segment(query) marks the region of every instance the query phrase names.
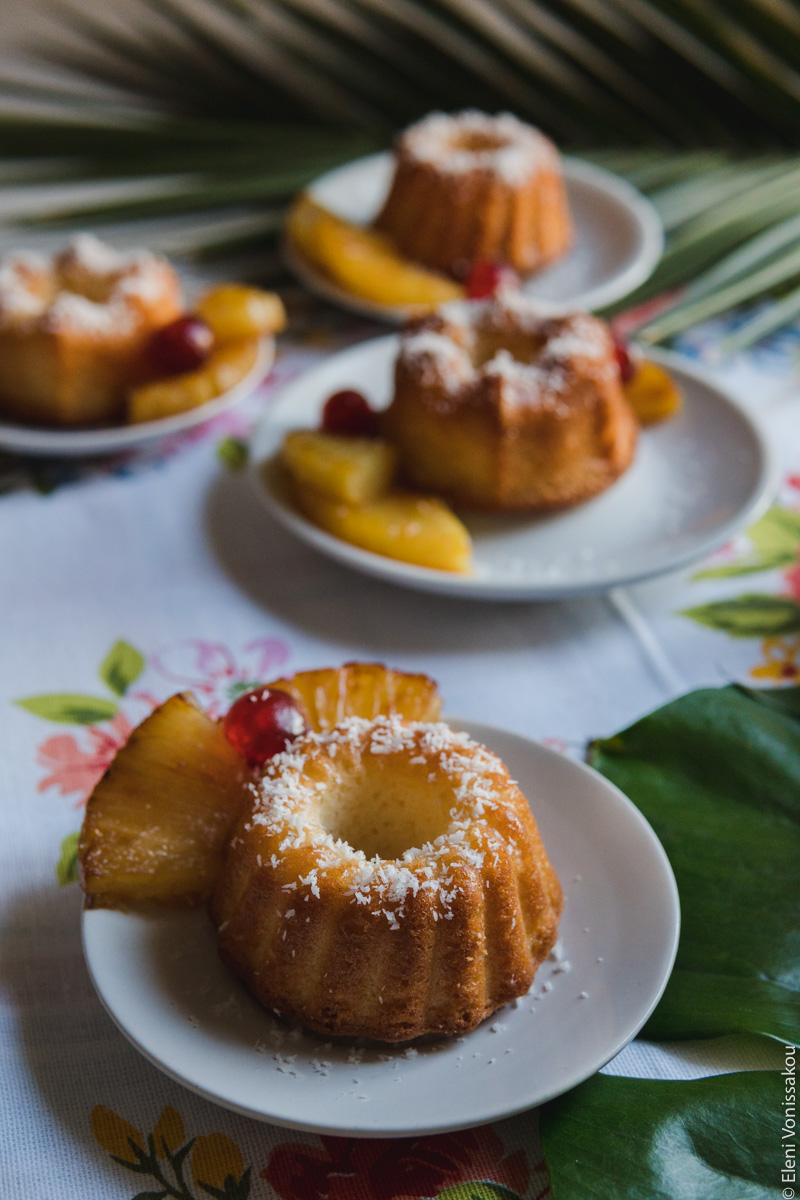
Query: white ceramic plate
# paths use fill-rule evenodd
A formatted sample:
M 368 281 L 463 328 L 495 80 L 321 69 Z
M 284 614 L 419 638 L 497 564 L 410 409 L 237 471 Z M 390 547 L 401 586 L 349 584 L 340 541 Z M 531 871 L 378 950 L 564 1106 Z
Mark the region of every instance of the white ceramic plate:
M 608 171 L 576 159 L 563 159 L 565 181 L 574 225 L 574 243 L 570 251 L 549 268 L 531 277 L 522 285 L 525 293 L 544 300 L 588 310 L 599 308 L 622 298 L 649 277 L 662 255 L 664 230 L 655 208 L 634 188 Z M 316 201 L 343 218 L 361 224 L 371 224 L 381 207 L 391 181 L 392 157 L 388 152 L 364 157 L 322 175 L 306 189 Z M 325 275 L 285 240 L 284 251 L 288 264 L 309 288 L 336 304 L 367 316 L 394 323 L 405 321 L 411 311 L 408 307 L 382 305 L 360 298 L 331 282 Z
M 684 409 L 677 417 L 643 431 L 632 467 L 618 482 L 596 499 L 564 512 L 545 516 L 461 514 L 474 540 L 475 570 L 468 576 L 405 564 L 353 546 L 319 529 L 295 510 L 286 494 L 284 477 L 275 457 L 288 429 L 317 426 L 325 399 L 339 388 L 358 388 L 380 409 L 390 402 L 397 336 L 389 336 L 369 341 L 332 357 L 286 387 L 266 413 L 252 440 L 252 476 L 259 494 L 275 517 L 304 541 L 353 568 L 404 586 L 455 596 L 491 600 L 538 600 L 601 592 L 675 569 L 704 557 L 764 511 L 777 485 L 766 440 L 751 418 L 710 379 L 673 353 L 647 352 L 669 368 L 685 393 Z
M 566 896 L 557 953 L 540 968 L 530 995 L 503 1009 L 466 1037 L 431 1040 L 409 1050 L 343 1040 L 334 1044 L 284 1024 L 260 1007 L 217 959 L 214 931 L 204 912 L 125 913 L 90 909 L 83 914 L 83 945 L 91 977 L 105 1007 L 128 1039 L 161 1070 L 203 1096 L 248 1116 L 293 1128 L 352 1136 L 410 1136 L 470 1127 L 537 1105 L 577 1085 L 610 1060 L 641 1028 L 662 994 L 674 962 L 680 925 L 678 894 L 669 862 L 651 827 L 631 802 L 598 773 L 530 740 L 482 724 L 453 722 L 501 756 L 529 799 Z
M 61 429 L 49 427 L 39 427 L 0 421 L 0 448 L 21 454 L 57 457 L 88 457 L 139 449 L 148 444 L 203 424 L 231 408 L 252 393 L 271 367 L 274 357 L 274 339 L 268 338 L 260 342 L 259 355 L 251 371 L 232 388 L 205 404 L 175 416 L 141 423 L 84 429 Z

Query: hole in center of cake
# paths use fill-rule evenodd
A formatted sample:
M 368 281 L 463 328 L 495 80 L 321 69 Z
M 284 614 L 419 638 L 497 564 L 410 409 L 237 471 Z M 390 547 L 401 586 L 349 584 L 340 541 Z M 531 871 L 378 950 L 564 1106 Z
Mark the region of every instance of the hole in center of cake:
M 477 330 L 470 356 L 475 367 L 479 368 L 494 359 L 499 352 L 504 351 L 516 362 L 527 365 L 535 362 L 540 355 L 541 348 L 537 340 L 527 334 L 513 332 L 503 333 Z
M 395 756 L 375 757 L 375 761 L 362 759 L 362 766 L 347 773 L 334 787 L 328 788 L 319 803 L 317 819 L 329 834 L 348 843 L 355 851 L 361 851 L 369 858 L 378 857 L 385 860 L 399 859 L 407 850 L 420 847 L 447 832 L 451 819 L 450 812 L 453 802 L 452 786 L 445 777 L 429 780 L 430 766 L 399 762 Z
M 500 150 L 508 144 L 508 139 L 496 134 L 471 130 L 467 130 L 456 133 L 450 140 L 450 147 L 453 151 L 460 152 L 475 153 L 475 154 Z

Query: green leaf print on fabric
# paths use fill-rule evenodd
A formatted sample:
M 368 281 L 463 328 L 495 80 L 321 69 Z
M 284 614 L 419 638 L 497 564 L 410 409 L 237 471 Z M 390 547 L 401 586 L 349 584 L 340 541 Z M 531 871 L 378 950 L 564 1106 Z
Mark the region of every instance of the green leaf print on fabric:
M 75 831 L 64 838 L 61 844 L 61 851 L 59 860 L 56 866 L 56 875 L 60 885 L 65 886 L 78 881 L 78 853 L 79 831 Z
M 705 604 L 682 610 L 681 615 L 688 617 L 705 626 L 722 631 L 733 637 L 749 638 L 756 637 L 773 637 L 800 631 L 800 604 L 792 598 L 755 593 Z
M 511 1189 L 501 1184 L 486 1180 L 477 1180 L 460 1183 L 444 1189 L 438 1195 L 438 1200 L 520 1200 L 519 1195 Z
M 69 724 L 93 725 L 111 718 L 118 713 L 118 704 L 105 699 L 76 693 L 54 693 L 19 699 L 15 703 L 20 707 L 48 721 Z
M 163 1108 L 153 1130 L 145 1136 L 117 1113 L 101 1104 L 92 1109 L 90 1122 L 93 1136 L 120 1166 L 136 1174 L 150 1176 L 160 1190 L 140 1191 L 132 1200 L 159 1200 L 167 1196 L 174 1200 L 203 1200 L 207 1195 L 219 1200 L 249 1200 L 251 1188 L 251 1167 L 245 1165 L 241 1149 L 226 1134 L 219 1132 L 193 1137 L 187 1141 L 184 1123 L 180 1113 L 169 1105 Z
M 249 456 L 248 444 L 244 441 L 230 436 L 221 440 L 217 447 L 217 456 L 225 466 L 234 471 L 240 470 L 247 464 Z
M 100 677 L 114 693 L 120 696 L 124 695 L 132 683 L 138 678 L 145 666 L 145 658 L 138 650 L 125 640 L 117 640 L 101 664 L 99 670 Z
M 790 566 L 797 561 L 800 548 L 800 512 L 776 506 L 770 509 L 746 534 L 752 543 L 755 554 L 727 564 L 702 570 L 693 576 L 695 580 L 733 577 L 766 570 Z

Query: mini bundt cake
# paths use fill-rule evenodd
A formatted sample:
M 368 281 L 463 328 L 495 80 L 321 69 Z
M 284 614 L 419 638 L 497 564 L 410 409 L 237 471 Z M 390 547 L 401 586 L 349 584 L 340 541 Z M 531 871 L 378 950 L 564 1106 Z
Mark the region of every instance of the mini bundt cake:
M 573 505 L 593 497 L 614 482 L 632 463 L 639 424 L 624 394 L 611 336 L 603 322 L 587 314 L 549 315 L 535 302 L 515 292 L 488 300 L 447 304 L 435 313 L 412 322 L 403 335 L 395 369 L 394 397 L 384 417 L 383 431 L 398 450 L 403 471 L 413 485 L 440 493 L 457 506 L 482 510 L 547 511 Z
M 563 895 L 527 802 L 498 757 L 445 724 L 350 717 L 325 733 L 306 733 L 268 764 L 252 803 L 233 833 L 211 903 L 211 917 L 218 929 L 220 955 L 263 1004 L 322 1033 L 401 1041 L 427 1034 L 470 1031 L 499 1006 L 525 993 L 556 939 Z
M 181 311 L 180 285 L 173 269 L 165 259 L 141 250 L 123 255 L 86 234 L 77 237 L 54 258 L 20 252 L 7 257 L 0 267 L 0 412 L 29 423 L 76 425 L 110 421 L 123 417 L 126 392 L 135 377 L 142 348 L 151 331 L 172 321 Z
M 537 271 L 564 253 L 570 245 L 572 231 L 558 153 L 552 143 L 537 130 L 509 114 L 490 116 L 474 110 L 452 115 L 433 113 L 404 132 L 397 141 L 395 173 L 385 202 L 375 226 L 391 238 L 403 254 L 427 266 L 462 278 L 468 274 L 471 264 L 480 259 L 507 264 L 523 275 Z

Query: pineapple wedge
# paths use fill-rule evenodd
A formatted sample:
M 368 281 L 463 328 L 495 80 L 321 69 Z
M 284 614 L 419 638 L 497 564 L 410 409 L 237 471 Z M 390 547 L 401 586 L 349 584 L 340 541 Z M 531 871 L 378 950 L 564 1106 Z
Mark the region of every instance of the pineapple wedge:
M 134 389 L 129 393 L 127 420 L 132 423 L 154 420 L 172 416 L 200 406 L 227 391 L 243 379 L 254 366 L 258 355 L 258 338 L 248 338 L 224 343 L 213 350 L 202 367 L 194 371 L 155 381 Z
M 226 739 L 221 727 L 199 708 L 191 694 L 177 694 L 165 702 L 136 728 L 90 796 L 81 832 L 78 853 L 83 888 L 92 906 L 115 907 L 126 902 L 153 899 L 174 903 L 192 903 L 203 899 L 214 884 L 226 835 L 243 805 L 250 776 L 242 760 Z
M 286 312 L 280 297 L 273 293 L 239 284 L 225 284 L 217 287 L 205 294 L 196 306 L 196 312 L 209 326 L 218 342 L 264 337 L 282 331 L 286 325 Z
M 362 505 L 348 505 L 312 488 L 294 487 L 294 498 L 298 509 L 316 525 L 344 541 L 377 554 L 420 566 L 459 573 L 468 573 L 471 568 L 471 540 L 467 529 L 441 499 L 394 490 Z
M 399 254 L 389 239 L 373 230 L 343 220 L 312 200 L 307 194 L 302 194 L 293 205 L 287 220 L 287 234 L 297 250 L 346 290 L 378 304 L 429 308 L 464 296 L 464 289 L 447 277 L 413 263 Z
M 396 671 L 379 664 L 352 662 L 340 667 L 300 672 L 292 676 L 279 679 L 267 685 L 287 692 L 302 706 L 311 729 L 317 732 L 326 732 L 346 716 L 359 716 L 370 719 L 379 715 L 391 716 L 396 715 L 406 720 L 435 721 L 440 717 L 441 699 L 435 682 L 426 675 Z
M 624 386 L 625 395 L 641 423 L 646 425 L 669 418 L 679 412 L 682 406 L 682 393 L 672 377 L 661 365 L 646 359 L 637 364 L 632 378 Z
M 352 437 L 320 431 L 296 430 L 287 434 L 282 447 L 282 458 L 297 485 L 316 489 L 333 499 L 352 504 L 359 504 L 375 499 L 389 489 L 396 471 L 397 453 L 388 442 L 375 438 Z

